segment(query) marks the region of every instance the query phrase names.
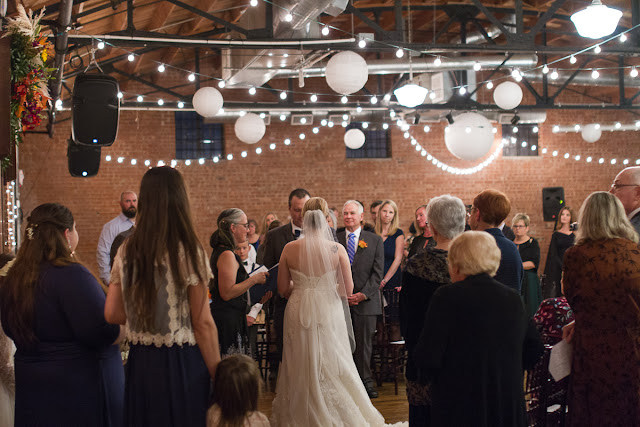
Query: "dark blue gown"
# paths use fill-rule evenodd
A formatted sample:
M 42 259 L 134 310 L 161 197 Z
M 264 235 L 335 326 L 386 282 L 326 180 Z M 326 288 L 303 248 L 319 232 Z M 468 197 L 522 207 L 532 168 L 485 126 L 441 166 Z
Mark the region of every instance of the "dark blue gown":
M 105 295 L 96 280 L 85 267 L 77 264 L 61 267 L 42 264 L 35 300 L 35 332 L 38 342 L 31 346 L 17 342 L 17 351 L 15 356 L 16 398 L 15 426 L 122 426 L 124 389 L 124 374 L 118 346 L 112 344 L 119 334 L 119 326 L 108 324 L 104 318 Z M 9 337 L 14 338 L 10 324 L 3 318 L 3 328 Z

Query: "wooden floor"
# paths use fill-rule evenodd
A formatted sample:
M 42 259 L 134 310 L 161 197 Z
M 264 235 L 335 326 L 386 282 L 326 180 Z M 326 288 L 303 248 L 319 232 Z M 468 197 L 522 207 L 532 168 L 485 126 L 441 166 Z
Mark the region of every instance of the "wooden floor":
M 394 384 L 390 382 L 384 382 L 382 386 L 377 388 L 379 394 L 378 398 L 372 400 L 373 405 L 378 409 L 385 419 L 386 423 L 394 423 L 402 421 L 408 421 L 408 404 L 405 389 L 404 382 L 399 383 L 398 391 L 398 395 L 395 395 Z M 263 391 L 259 404 L 259 410 L 269 417 L 271 414 L 271 404 L 275 394 L 273 391 L 274 387 L 268 387 L 270 390 Z

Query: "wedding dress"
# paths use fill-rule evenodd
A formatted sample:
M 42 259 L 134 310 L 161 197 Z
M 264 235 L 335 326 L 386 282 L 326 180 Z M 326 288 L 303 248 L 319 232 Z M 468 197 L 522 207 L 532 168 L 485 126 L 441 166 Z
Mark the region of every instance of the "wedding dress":
M 333 267 L 320 274 L 323 268 L 302 268 L 308 273 L 288 268 L 294 285 L 285 310 L 283 342 L 283 355 L 276 386 L 276 396 L 273 402 L 271 424 L 276 427 L 385 426 L 384 419 L 370 401 L 353 360 L 349 333 L 351 317 L 345 316 L 345 299 L 341 297 L 340 286 L 335 282 L 339 276 L 335 261 Z M 316 265 L 319 257 L 316 250 L 307 246 L 307 253 Z M 338 255 L 333 244 L 334 257 Z M 303 226 L 303 233 L 309 235 Z M 308 215 L 308 211 L 305 216 L 305 225 Z M 324 266 L 332 263 L 325 261 Z M 309 264 L 303 261 L 302 266 Z

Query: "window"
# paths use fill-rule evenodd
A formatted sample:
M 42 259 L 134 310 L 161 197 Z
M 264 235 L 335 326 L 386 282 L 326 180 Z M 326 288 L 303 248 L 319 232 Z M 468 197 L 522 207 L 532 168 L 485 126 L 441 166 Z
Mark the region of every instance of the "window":
M 214 124 L 204 123 L 204 118 L 195 112 L 185 111 L 175 111 L 176 158 L 182 160 L 204 158 L 211 158 L 215 156 L 222 156 L 224 151 L 224 132 L 222 124 Z
M 503 152 L 503 156 L 521 157 L 522 156 L 538 156 L 538 130 L 539 128 L 537 124 L 524 124 L 510 125 L 502 124 Z
M 365 135 L 365 143 L 360 149 L 352 149 L 346 148 L 346 159 L 371 158 L 391 158 L 391 144 L 388 130 L 378 129 L 363 129 L 361 123 L 351 123 L 346 127 L 345 132 L 351 129 L 356 128 L 362 130 Z

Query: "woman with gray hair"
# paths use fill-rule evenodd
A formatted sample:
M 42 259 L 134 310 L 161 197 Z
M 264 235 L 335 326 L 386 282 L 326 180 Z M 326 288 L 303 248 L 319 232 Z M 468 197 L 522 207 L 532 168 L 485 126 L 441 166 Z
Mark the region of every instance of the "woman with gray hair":
M 210 305 L 212 315 L 218 328 L 218 334 L 221 354 L 226 355 L 237 353 L 248 353 L 248 328 L 246 316 L 248 303 L 247 292 L 253 285 L 266 283 L 267 273 L 258 273 L 249 277 L 245 269 L 241 267 L 242 261 L 234 252 L 236 245 L 247 241 L 248 229 L 249 225 L 246 216 L 242 210 L 235 208 L 223 210 L 217 220 L 218 229 L 211 235 L 210 244 L 213 249 L 210 261 L 211 269 L 214 276 L 210 290 L 212 301 Z
M 406 372 L 406 387 L 409 404 L 409 426 L 422 426 L 429 423 L 430 415 L 430 401 L 427 381 L 417 368 L 413 352 L 423 327 L 423 320 L 433 293 L 441 286 L 451 283 L 447 266 L 447 254 L 452 239 L 463 232 L 465 227 L 466 210 L 464 204 L 459 198 L 448 195 L 432 198 L 426 207 L 426 216 L 430 219 L 427 224 L 436 243 L 433 247 L 428 245 L 421 251 L 409 259 L 403 273 L 402 289 L 400 295 L 400 312 L 401 328 L 408 352 Z
M 616 196 L 605 192 L 594 192 L 586 199 L 580 210 L 576 245 L 566 250 L 563 266 L 563 291 L 575 315 L 575 321 L 564 328 L 571 332 L 565 339 L 574 343 L 569 400 L 569 426 L 601 425 L 640 426 L 640 251 L 638 247 L 638 236 L 626 216 L 623 205 Z
M 527 425 L 523 385 L 523 370 L 533 367 L 544 350 L 537 331 L 528 319 L 518 293 L 492 278 L 500 266 L 501 252 L 492 236 L 486 232 L 469 231 L 458 236 L 449 244 L 448 267 L 452 285 L 440 287 L 433 296 L 426 315 L 423 329 L 414 353 L 419 370 L 431 383 L 431 426 L 504 426 L 523 427 Z

